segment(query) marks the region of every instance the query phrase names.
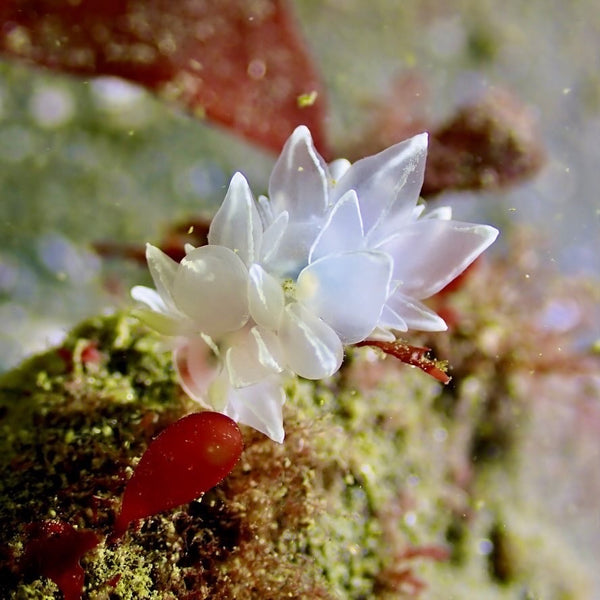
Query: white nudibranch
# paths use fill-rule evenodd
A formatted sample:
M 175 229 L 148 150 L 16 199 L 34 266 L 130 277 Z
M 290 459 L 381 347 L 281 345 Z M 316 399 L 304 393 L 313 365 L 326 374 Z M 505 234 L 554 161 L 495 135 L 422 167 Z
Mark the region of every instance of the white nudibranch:
M 132 289 L 132 297 L 147 306 L 135 312 L 146 323 L 160 333 L 175 338 L 174 363 L 183 389 L 202 405 L 252 427 L 281 443 L 284 437 L 282 410 L 285 399 L 283 378 L 292 373 L 311 380 L 329 377 L 340 368 L 345 346 L 369 339 L 393 341 L 397 333 L 409 330 L 440 331 L 447 328 L 443 319 L 421 302 L 449 284 L 493 242 L 499 232 L 493 227 L 453 221 L 448 207 L 423 215 L 424 204 L 417 204 L 423 180 L 427 148 L 427 134 L 421 134 L 353 164 L 341 159 L 327 165 L 315 148 L 308 128 L 300 125 L 288 139 L 270 177 L 268 195 L 256 201 L 243 174 L 234 174 L 223 203 L 212 221 L 206 247 L 186 247 L 186 256 L 179 264 L 148 243 L 146 257 L 156 290 L 138 285 Z

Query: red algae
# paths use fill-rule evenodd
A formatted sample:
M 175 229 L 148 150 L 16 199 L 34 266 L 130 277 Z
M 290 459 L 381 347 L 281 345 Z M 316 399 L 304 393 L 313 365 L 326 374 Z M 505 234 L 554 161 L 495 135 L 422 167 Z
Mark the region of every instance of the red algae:
M 162 0 L 149 0 L 145 2 L 61 2 L 42 0 L 32 3 L 13 0 L 0 3 L 0 53 L 38 65 L 87 78 L 91 75 L 110 75 L 120 77 L 143 86 L 188 109 L 195 115 L 220 124 L 268 150 L 278 152 L 293 129 L 301 123 L 309 126 L 321 153 L 328 151 L 325 121 L 327 107 L 325 90 L 318 70 L 311 57 L 289 3 L 284 0 L 249 2 L 245 0 L 169 2 Z M 302 102 L 305 95 L 314 96 L 314 102 Z
M 401 340 L 390 342 L 374 340 L 366 340 L 355 344 L 356 347 L 369 346 L 378 348 L 385 353 L 393 356 L 402 362 L 409 365 L 417 367 L 443 384 L 447 384 L 451 381 L 451 377 L 441 368 L 436 361 L 425 356 L 431 348 L 414 346 L 406 343 Z
M 115 526 L 115 535 L 121 536 L 132 521 L 150 516 L 193 500 L 216 485 L 229 474 L 238 461 L 243 449 L 242 435 L 236 423 L 224 414 L 206 411 L 185 416 L 163 430 L 148 446 L 125 489 L 121 510 Z
M 83 364 L 99 364 L 102 360 L 102 355 L 98 349 L 97 344 L 93 343 L 88 344 L 82 349 L 80 359 Z
M 96 546 L 100 540 L 94 532 L 87 530 L 78 530 L 69 524 L 59 520 L 50 520 L 39 523 L 32 523 L 29 529 L 30 539 L 26 546 L 22 564 L 23 570 L 42 575 L 52 580 L 59 588 L 63 594 L 65 600 L 80 600 L 83 591 L 84 579 L 84 571 L 79 562 L 82 556 Z

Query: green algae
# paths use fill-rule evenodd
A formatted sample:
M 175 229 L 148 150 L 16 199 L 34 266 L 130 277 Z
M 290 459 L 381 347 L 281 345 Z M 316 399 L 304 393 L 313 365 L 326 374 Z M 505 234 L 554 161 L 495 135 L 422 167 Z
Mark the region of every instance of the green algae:
M 318 383 L 293 378 L 287 382 L 286 439 L 282 445 L 244 428 L 245 450 L 235 470 L 218 486 L 190 504 L 145 519 L 118 540 L 109 538 L 124 486 L 150 439 L 167 425 L 196 407 L 180 391 L 164 342 L 133 319 L 121 314 L 88 320 L 73 331 L 61 347 L 34 358 L 0 379 L 0 541 L 0 593 L 7 598 L 61 598 L 56 586 L 38 574 L 19 568 L 28 537 L 28 523 L 56 518 L 103 536 L 100 544 L 81 559 L 86 575 L 85 599 L 324 598 L 462 598 L 579 600 L 588 597 L 586 573 L 553 527 L 536 517 L 535 509 L 518 489 L 519 453 L 528 428 L 526 388 L 536 350 L 529 330 L 508 337 L 505 323 L 515 317 L 504 289 L 497 289 L 499 301 L 475 302 L 478 286 L 490 290 L 485 270 L 466 290 L 452 299 L 452 308 L 466 316 L 449 336 L 422 340 L 452 359 L 454 382 L 445 388 L 419 371 L 365 347 L 349 351 L 343 369 L 332 379 Z

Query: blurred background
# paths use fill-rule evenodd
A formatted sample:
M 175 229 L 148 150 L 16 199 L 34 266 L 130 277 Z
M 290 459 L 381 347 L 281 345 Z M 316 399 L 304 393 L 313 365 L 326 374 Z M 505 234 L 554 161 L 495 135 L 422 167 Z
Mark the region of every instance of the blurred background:
M 136 85 L 137 72 L 97 64 L 73 77 L 73 54 L 83 54 L 80 41 L 61 38 L 56 23 L 73 28 L 69 8 L 61 12 L 46 2 L 14 3 L 1 10 L 4 56 L 0 66 L 0 177 L 2 212 L 0 227 L 0 369 L 6 369 L 32 351 L 56 342 L 67 328 L 85 316 L 107 308 L 127 305 L 129 285 L 147 276 L 132 260 L 108 260 L 94 245 L 158 243 L 175 224 L 209 217 L 217 208 L 232 172 L 243 170 L 257 194 L 264 192 L 277 147 L 304 114 L 291 115 L 269 143 L 249 137 L 277 112 L 277 107 L 255 98 L 248 127 L 214 118 L 204 99 L 181 98 L 162 87 L 156 96 L 158 75 L 143 74 Z M 219 73 L 238 60 L 251 78 L 271 86 L 302 85 L 302 77 L 314 76 L 297 102 L 318 103 L 319 114 L 309 119 L 323 131 L 322 151 L 329 157 L 367 155 L 422 129 L 443 128 L 462 108 L 497 100 L 508 127 L 516 130 L 533 159 L 533 167 L 501 186 L 474 186 L 486 189 L 436 189 L 436 203 L 452 204 L 457 218 L 492 223 L 504 231 L 496 252 L 510 241 L 509 229 L 517 223 L 532 227 L 548 261 L 564 272 L 597 276 L 600 272 L 600 180 L 597 146 L 600 135 L 600 14 L 593 0 L 542 2 L 467 0 L 459 2 L 420 1 L 300 0 L 290 3 L 248 2 L 258 16 L 282 4 L 288 19 L 281 39 L 260 52 L 277 54 L 288 36 L 295 37 L 293 52 L 302 54 L 309 66 L 290 67 L 283 79 L 269 81 L 268 61 L 231 53 L 218 68 Z M 197 51 L 199 63 L 209 47 L 221 52 L 217 18 L 230 19 L 236 3 L 229 0 L 212 20 L 218 31 Z M 106 20 L 93 1 L 78 4 L 96 21 Z M 598 312 L 584 342 L 593 343 L 600 333 Z M 173 82 L 185 59 L 176 56 L 170 77 Z M 241 86 L 236 97 L 222 100 L 233 105 L 248 92 Z M 177 32 L 159 47 L 177 44 Z M 57 45 L 64 54 L 48 58 Z M 111 76 L 122 71 L 129 80 Z M 38 55 L 30 50 L 40 42 Z
M 69 328 L 86 316 L 130 306 L 129 288 L 149 279 L 142 257 L 144 242 L 181 245 L 216 212 L 233 171 L 243 170 L 257 195 L 264 192 L 278 149 L 297 123 L 308 122 L 326 158 L 342 156 L 357 159 L 424 129 L 433 134 L 425 192 L 432 205 L 452 204 L 456 218 L 493 224 L 501 229 L 501 239 L 490 252 L 506 254 L 521 227 L 535 246 L 524 287 L 535 281 L 537 269 L 554 270 L 569 285 L 572 277 L 584 277 L 597 287 L 600 274 L 600 8 L 595 0 L 504 0 L 407 0 L 365 0 L 225 1 L 209 9 L 196 3 L 122 3 L 128 9 L 92 1 L 62 3 L 6 1 L 0 9 L 0 371 L 8 369 L 29 354 L 59 342 Z M 600 599 L 600 522 L 598 518 L 600 409 L 597 405 L 599 375 L 581 384 L 579 404 L 544 402 L 534 416 L 518 490 L 538 508 L 535 518 L 558 524 L 557 544 L 569 544 L 579 564 L 596 580 L 595 597 Z M 591 316 L 576 301 L 548 303 L 542 316 L 550 327 L 567 332 L 584 318 L 588 326 L 578 337 L 580 348 L 600 347 L 600 302 L 593 303 Z M 523 306 L 536 319 L 541 307 Z M 549 396 L 561 395 L 558 382 Z

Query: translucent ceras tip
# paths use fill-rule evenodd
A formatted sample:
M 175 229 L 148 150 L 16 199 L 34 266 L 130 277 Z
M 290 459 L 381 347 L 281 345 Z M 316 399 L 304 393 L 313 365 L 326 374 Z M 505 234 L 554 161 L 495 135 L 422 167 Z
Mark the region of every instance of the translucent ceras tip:
M 329 166 L 315 149 L 309 130 L 301 125 L 290 136 L 273 168 L 268 187 L 269 196 L 255 198 L 245 177 L 239 172 L 233 176 L 223 202 L 212 221 L 206 246 L 186 249 L 186 255 L 178 264 L 153 245 L 147 245 L 147 261 L 156 289 L 137 286 L 132 289 L 132 297 L 146 306 L 136 312 L 149 326 L 174 339 L 174 361 L 181 384 L 189 395 L 203 406 L 257 429 L 278 442 L 283 441 L 284 378 L 292 374 L 315 380 L 332 376 L 342 363 L 345 346 L 371 339 L 396 340 L 397 334 L 408 330 L 439 331 L 446 329 L 445 321 L 423 302 L 463 272 L 495 239 L 499 232 L 491 226 L 453 221 L 448 206 L 426 213 L 419 200 L 427 151 L 427 134 L 421 134 L 352 164 L 340 158 Z

